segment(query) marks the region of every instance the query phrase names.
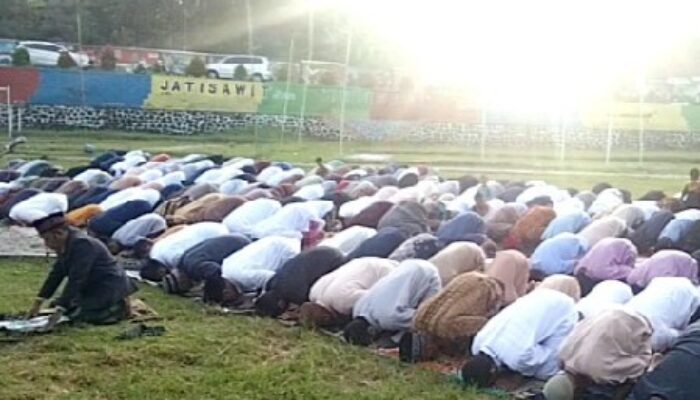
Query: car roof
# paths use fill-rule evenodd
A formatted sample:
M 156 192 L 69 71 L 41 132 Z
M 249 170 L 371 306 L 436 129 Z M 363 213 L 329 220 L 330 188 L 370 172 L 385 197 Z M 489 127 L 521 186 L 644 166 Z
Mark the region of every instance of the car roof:
M 32 44 L 51 45 L 54 45 L 64 47 L 66 47 L 62 45 L 57 43 L 52 42 L 40 41 L 21 41 L 17 42 L 21 45 Z
M 231 54 L 229 55 L 223 55 L 222 58 L 239 57 L 252 57 L 265 59 L 268 57 L 255 55 L 245 54 Z

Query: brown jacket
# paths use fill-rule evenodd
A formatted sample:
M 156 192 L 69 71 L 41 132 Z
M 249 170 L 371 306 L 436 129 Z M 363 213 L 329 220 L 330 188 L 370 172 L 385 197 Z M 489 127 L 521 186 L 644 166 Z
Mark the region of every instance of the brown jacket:
M 496 314 L 502 305 L 504 293 L 503 285 L 497 280 L 479 272 L 469 272 L 456 277 L 438 294 L 422 303 L 417 310 L 414 320 L 414 328 L 419 333 L 436 337 L 444 340 L 457 341 L 466 340 L 474 335 L 485 325 L 489 318 Z

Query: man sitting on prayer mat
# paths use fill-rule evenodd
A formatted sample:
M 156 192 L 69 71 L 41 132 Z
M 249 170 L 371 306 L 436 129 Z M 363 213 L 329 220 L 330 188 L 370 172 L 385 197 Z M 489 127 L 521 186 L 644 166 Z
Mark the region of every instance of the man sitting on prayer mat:
M 71 320 L 99 324 L 116 323 L 129 315 L 128 296 L 136 290 L 103 243 L 66 224 L 62 212 L 57 212 L 33 222 L 34 226 L 44 240 L 47 247 L 56 252 L 58 257 L 52 268 L 28 314 L 29 318 L 36 316 L 45 302 L 52 297 L 59 285 L 67 278 L 67 282 L 61 296 L 55 300 L 56 310 L 51 316 L 45 329 L 50 331 L 65 313 Z

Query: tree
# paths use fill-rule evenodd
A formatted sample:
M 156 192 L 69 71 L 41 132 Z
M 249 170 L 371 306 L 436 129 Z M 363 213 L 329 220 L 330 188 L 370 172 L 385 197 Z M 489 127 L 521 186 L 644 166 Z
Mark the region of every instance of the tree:
M 18 47 L 20 48 L 16 48 L 12 55 L 12 65 L 17 66 L 26 66 L 30 65 L 30 57 L 29 53 L 27 49 L 22 47 Z
M 185 70 L 185 74 L 189 76 L 196 77 L 201 77 L 206 76 L 207 72 L 205 62 L 204 64 L 203 60 L 198 56 L 193 57 L 188 65 Z
M 65 51 L 61 52 L 57 61 L 57 66 L 60 68 L 66 69 L 76 67 L 77 65 L 75 61 L 72 57 L 69 52 Z
M 100 65 L 101 69 L 111 71 L 115 69 L 117 61 L 114 50 L 111 46 L 106 46 L 102 51 L 100 55 Z
M 233 79 L 237 81 L 244 81 L 248 79 L 248 73 L 244 65 L 237 65 L 234 71 Z

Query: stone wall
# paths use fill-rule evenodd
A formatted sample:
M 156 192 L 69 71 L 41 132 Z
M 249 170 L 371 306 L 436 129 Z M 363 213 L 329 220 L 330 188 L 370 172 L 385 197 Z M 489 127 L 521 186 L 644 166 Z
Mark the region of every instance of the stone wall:
M 296 130 L 301 122 L 300 117 L 243 113 L 230 114 L 207 112 L 157 111 L 127 108 L 108 108 L 57 106 L 28 106 L 23 109 L 22 122 L 24 127 L 38 129 L 79 129 L 100 130 L 104 129 L 147 132 L 166 134 L 189 134 L 223 132 L 237 128 L 250 127 L 257 123 L 259 127 L 279 127 L 284 126 Z M 481 145 L 482 130 L 479 125 L 450 123 L 371 121 L 349 121 L 346 125 L 345 135 L 347 140 L 366 140 L 377 141 L 390 140 L 414 142 L 451 142 L 477 146 Z M 560 147 L 561 136 L 555 129 L 539 126 L 489 125 L 485 137 L 485 145 L 490 147 L 497 146 L 513 147 L 524 146 Z M 644 145 L 648 149 L 700 149 L 700 134 L 681 132 L 650 132 L 645 135 Z M 566 132 L 566 147 L 601 150 L 607 147 L 607 132 L 572 129 Z M 304 135 L 335 140 L 339 136 L 338 121 L 313 117 L 305 119 Z M 638 132 L 615 132 L 612 136 L 612 147 L 634 150 L 638 147 Z M 0 126 L 5 127 L 7 123 L 7 113 L 5 107 L 0 107 Z

